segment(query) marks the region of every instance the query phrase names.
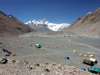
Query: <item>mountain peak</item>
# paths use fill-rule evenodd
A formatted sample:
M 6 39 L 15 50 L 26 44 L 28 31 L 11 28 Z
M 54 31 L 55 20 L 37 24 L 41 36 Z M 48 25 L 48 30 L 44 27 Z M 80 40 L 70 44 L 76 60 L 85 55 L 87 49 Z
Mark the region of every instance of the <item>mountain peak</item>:
M 51 23 L 47 20 L 45 18 L 41 20 L 34 20 L 30 22 L 30 21 L 24 24 L 31 25 L 39 25 L 37 26 L 41 25 L 53 31 L 58 31 L 63 29 L 64 28 L 68 27 L 70 24 L 66 23 L 59 24 Z

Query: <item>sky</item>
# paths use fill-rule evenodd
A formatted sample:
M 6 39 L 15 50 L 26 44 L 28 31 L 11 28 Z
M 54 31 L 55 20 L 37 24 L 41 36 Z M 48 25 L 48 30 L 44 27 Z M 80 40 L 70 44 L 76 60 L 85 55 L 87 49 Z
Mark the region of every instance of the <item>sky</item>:
M 88 13 L 88 12 L 92 12 L 96 10 L 99 6 L 100 8 L 100 0 L 0 0 L 0 10 L 3 12 L 8 15 L 12 15 L 24 23 L 29 22 L 27 21 L 31 21 L 35 19 L 36 20 L 40 20 L 45 18 L 46 19 L 50 22 L 53 23 L 58 23 L 56 24 L 63 23 L 67 23 L 71 24 L 73 22 L 78 18 Z

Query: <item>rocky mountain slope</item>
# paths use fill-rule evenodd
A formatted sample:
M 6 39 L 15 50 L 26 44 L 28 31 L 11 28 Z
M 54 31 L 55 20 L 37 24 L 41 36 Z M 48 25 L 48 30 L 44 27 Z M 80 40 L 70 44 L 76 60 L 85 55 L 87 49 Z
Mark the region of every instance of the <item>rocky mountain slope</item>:
M 32 24 L 28 24 L 27 26 L 31 27 L 34 31 L 35 32 L 41 32 L 41 31 L 43 32 L 48 31 L 52 31 L 50 30 L 43 25 L 39 24 L 40 25 Z
M 7 15 L 1 11 L 0 12 L 0 35 L 3 36 L 17 35 L 29 32 L 31 31 L 31 28 L 27 26 L 23 23 L 17 19 L 13 16 L 11 15 Z
M 67 31 L 65 30 L 76 33 L 79 35 L 90 36 L 91 36 L 95 37 L 93 36 L 97 37 L 95 36 L 100 37 L 100 6 L 98 9 L 93 12 L 87 14 L 79 18 L 68 27 L 64 30 Z

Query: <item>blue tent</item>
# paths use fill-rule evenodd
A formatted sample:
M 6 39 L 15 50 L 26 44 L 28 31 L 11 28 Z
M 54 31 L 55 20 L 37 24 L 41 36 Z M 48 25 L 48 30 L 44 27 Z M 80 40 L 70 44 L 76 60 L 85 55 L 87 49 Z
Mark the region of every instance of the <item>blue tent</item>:
M 65 59 L 69 59 L 69 57 L 67 56 L 65 56 Z
M 10 56 L 9 52 L 8 54 L 7 52 L 6 56 Z

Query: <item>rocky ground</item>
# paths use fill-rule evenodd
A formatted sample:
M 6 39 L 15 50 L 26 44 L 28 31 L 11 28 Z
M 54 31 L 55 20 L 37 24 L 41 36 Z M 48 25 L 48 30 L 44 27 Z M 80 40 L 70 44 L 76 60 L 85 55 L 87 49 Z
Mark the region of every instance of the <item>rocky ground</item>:
M 0 75 L 94 75 L 87 71 L 87 68 L 91 67 L 82 63 L 84 59 L 90 59 L 89 54 L 88 57 L 84 57 L 84 55 L 88 53 L 88 52 L 96 56 L 94 58 L 98 60 L 98 64 L 95 65 L 95 67 L 100 67 L 100 61 L 99 57 L 100 57 L 99 51 L 100 53 L 100 48 L 99 43 L 100 45 L 100 40 L 99 38 L 95 38 L 79 37 L 74 36 L 70 37 L 66 36 L 65 34 L 61 35 L 64 32 L 56 33 L 51 32 L 47 33 L 45 32 L 41 34 L 39 33 L 33 33 L 22 35 L 21 35 L 18 37 L 0 37 L 0 55 L 1 59 L 6 53 L 7 52 L 3 52 L 2 49 L 6 49 L 12 52 L 13 53 L 9 56 L 6 56 L 6 57 L 8 60 L 9 61 L 5 64 L 0 64 Z M 39 43 L 42 47 L 38 49 L 38 48 L 35 47 L 35 44 Z M 71 59 L 65 59 L 65 56 L 67 56 Z M 77 50 L 77 52 L 75 53 L 73 53 L 73 50 Z M 80 69 L 85 67 L 86 71 Z M 79 57 L 79 54 L 82 54 L 82 57 Z M 12 54 L 16 54 L 16 56 L 12 56 Z M 49 46 L 49 48 L 46 48 L 46 46 Z M 57 46 L 57 48 L 53 48 L 56 46 Z M 40 50 L 43 48 L 45 50 Z M 22 48 L 19 47 L 22 46 Z
M 1 70 L 0 68 L 0 75 L 94 75 L 96 74 L 92 74 L 86 71 L 80 69 L 73 66 L 63 65 L 54 63 L 50 64 L 47 62 L 43 63 L 45 64 L 31 63 L 26 62 L 28 61 L 22 60 L 24 61 L 14 60 L 8 60 L 8 62 L 9 63 L 5 64 L 0 65 Z

